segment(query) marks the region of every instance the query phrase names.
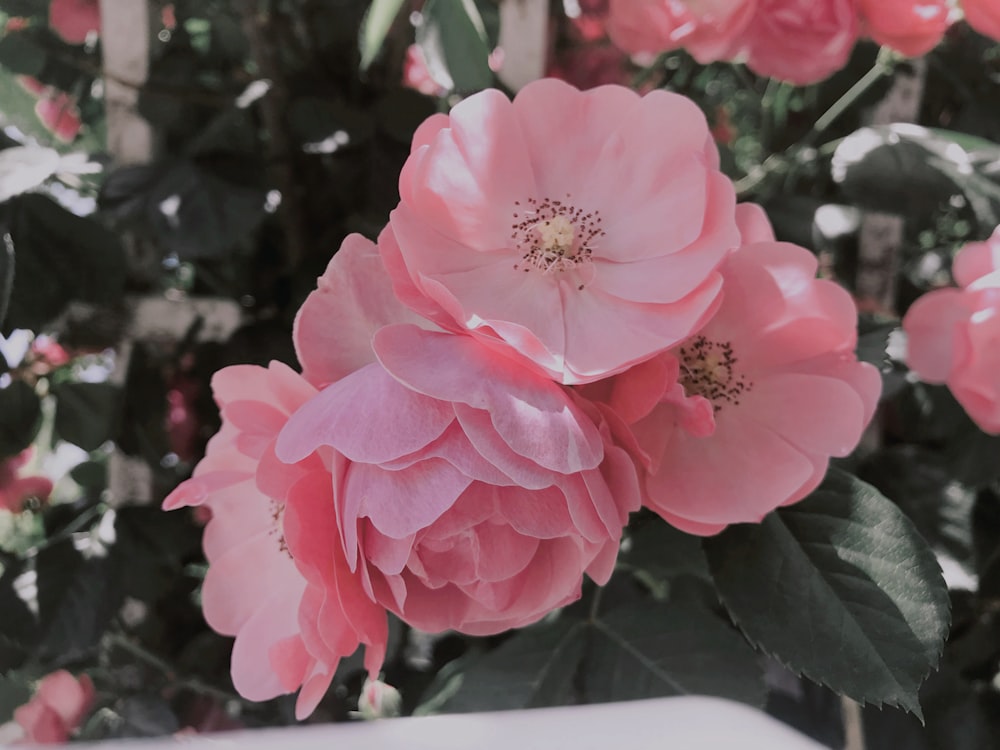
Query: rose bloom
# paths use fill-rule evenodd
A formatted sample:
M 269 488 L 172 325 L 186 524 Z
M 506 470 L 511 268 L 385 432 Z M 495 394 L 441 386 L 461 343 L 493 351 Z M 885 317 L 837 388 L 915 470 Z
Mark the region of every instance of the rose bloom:
M 715 534 L 731 523 L 757 522 L 776 507 L 801 500 L 821 482 L 831 456 L 847 456 L 856 446 L 875 409 L 882 384 L 876 368 L 855 359 L 857 313 L 849 294 L 833 282 L 816 279 L 817 261 L 808 250 L 775 240 L 762 210 L 750 205 L 740 207 L 745 244 L 723 264 L 724 300 L 719 312 L 704 328 L 672 350 L 605 383 L 591 387 L 629 424 L 647 456 L 643 503 L 682 530 L 696 534 Z
M 0 459 L 0 508 L 15 513 L 21 512 L 26 501 L 33 497 L 43 502 L 47 500 L 53 489 L 53 482 L 44 476 L 31 476 L 23 477 L 19 475 L 20 470 L 29 462 L 33 451 L 29 448 L 16 456 L 5 459 Z
M 721 281 L 716 268 L 738 242 L 732 184 L 718 169 L 718 155 L 703 115 L 689 99 L 660 90 L 641 97 L 624 87 L 604 86 L 583 93 L 561 81 L 544 79 L 525 86 L 512 102 L 493 89 L 462 100 L 448 115 L 433 116 L 419 128 L 400 178 L 401 199 L 378 243 L 399 299 L 448 330 L 467 332 L 486 345 L 513 356 L 562 384 L 589 382 L 628 368 L 680 341 L 706 321 L 718 304 Z
M 862 28 L 865 34 L 881 45 L 889 47 L 907 56 L 916 57 L 929 52 L 942 40 L 950 24 L 949 16 L 950 10 L 947 0 L 858 0 L 862 21 Z
M 51 0 L 49 8 L 49 24 L 53 31 L 69 44 L 81 44 L 85 42 L 90 34 L 99 31 L 101 22 L 99 4 L 99 0 Z
M 907 365 L 927 383 L 946 384 L 974 422 L 985 432 L 1000 435 L 1000 227 L 988 241 L 968 244 L 956 255 L 952 272 L 960 288 L 936 289 L 920 297 L 909 309 L 903 319 L 903 327 L 908 339 Z
M 164 509 L 192 506 L 211 510 L 203 542 L 209 565 L 202 593 L 205 618 L 218 633 L 237 636 L 232 658 L 232 676 L 236 689 L 249 700 L 264 700 L 301 688 L 295 712 L 300 719 L 309 715 L 327 690 L 339 660 L 366 643 L 365 665 L 374 680 L 385 656 L 387 625 L 384 609 L 371 602 L 359 579 L 348 570 L 336 530 L 329 530 L 322 552 L 307 560 L 297 522 L 302 505 L 289 511 L 288 496 L 302 494 L 296 487 L 322 485 L 329 494 L 330 474 L 316 455 L 290 466 L 278 461 L 273 452 L 274 441 L 292 413 L 318 393 L 315 386 L 340 377 L 372 360 L 370 334 L 386 320 L 399 321 L 413 317 L 394 299 L 373 243 L 352 235 L 334 257 L 315 292 L 304 305 L 296 324 L 296 336 L 323 343 L 322 350 L 304 355 L 305 377 L 276 362 L 268 368 L 235 365 L 216 373 L 211 387 L 222 412 L 222 425 L 190 479 L 180 485 L 164 502 Z M 320 624 L 320 609 L 330 617 Z M 330 591 L 335 598 L 323 604 Z
M 698 62 L 704 64 L 730 58 L 737 49 L 736 44 L 753 16 L 758 0 L 611 0 L 607 29 L 612 41 L 623 50 L 640 58 L 650 59 L 661 52 L 684 47 Z
M 831 75 L 846 64 L 859 34 L 859 18 L 855 0 L 758 0 L 757 10 L 743 36 L 741 56 L 746 58 L 747 65 L 757 74 L 776 78 L 800 85 L 815 83 Z
M 994 0 L 962 0 L 961 4 L 966 20 L 975 30 L 984 35 L 1000 41 L 1000 5 Z
M 94 687 L 88 675 L 81 675 L 79 680 L 65 670 L 60 670 L 44 676 L 30 701 L 14 710 L 14 720 L 24 731 L 23 742 L 38 744 L 63 744 L 78 729 L 93 704 L 95 696 Z
M 403 324 L 384 327 L 372 339 L 378 360 L 331 384 L 294 414 L 277 439 L 277 456 L 286 462 L 302 461 L 315 452 L 326 457 L 333 478 L 316 476 L 312 486 L 299 485 L 287 502 L 297 518 L 293 554 L 304 563 L 329 556 L 328 548 L 343 543 L 350 572 L 359 575 L 371 597 L 414 627 L 431 633 L 451 629 L 479 636 L 533 623 L 549 612 L 579 598 L 583 573 L 603 584 L 611 575 L 623 526 L 639 501 L 637 480 L 631 457 L 614 443 L 608 425 L 564 388 L 465 336 Z M 320 627 L 331 616 L 323 604 Z M 336 598 L 335 585 L 324 601 Z

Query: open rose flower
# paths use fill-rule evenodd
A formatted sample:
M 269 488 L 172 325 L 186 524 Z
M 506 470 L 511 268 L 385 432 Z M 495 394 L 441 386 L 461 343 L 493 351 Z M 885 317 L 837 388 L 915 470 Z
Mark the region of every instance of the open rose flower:
M 302 487 L 332 486 L 328 469 L 316 455 L 290 466 L 277 461 L 273 452 L 274 441 L 290 415 L 318 393 L 309 378 L 321 386 L 372 360 L 370 334 L 385 320 L 409 319 L 410 314 L 391 298 L 391 291 L 373 244 L 355 235 L 347 239 L 300 315 L 296 335 L 317 345 L 316 353 L 302 352 L 306 378 L 277 362 L 266 368 L 239 365 L 222 370 L 213 378 L 213 391 L 224 421 L 190 480 L 181 484 L 164 502 L 165 509 L 200 505 L 212 510 L 203 541 L 209 565 L 203 591 L 205 619 L 218 632 L 236 637 L 232 660 L 233 684 L 246 699 L 265 700 L 301 688 L 295 714 L 301 718 L 311 713 L 329 686 L 339 660 L 366 643 L 365 665 L 374 680 L 384 658 L 387 635 L 385 612 L 362 590 L 360 578 L 348 571 L 337 533 L 329 532 L 321 554 L 309 557 L 301 539 L 299 520 L 303 503 L 290 511 L 289 497 L 302 497 Z M 341 337 L 338 347 L 325 347 L 331 331 Z M 306 493 L 309 503 L 326 496 Z M 320 609 L 333 618 L 319 623 Z M 331 592 L 337 604 L 322 604 Z M 340 330 L 329 325 L 340 320 L 345 324 Z
M 863 31 L 880 45 L 887 46 L 908 56 L 915 57 L 927 53 L 941 41 L 950 24 L 950 10 L 948 0 L 859 0 Z
M 642 97 L 621 86 L 604 86 L 583 93 L 561 81 L 544 79 L 525 86 L 512 102 L 495 89 L 466 98 L 447 115 L 436 115 L 419 128 L 400 178 L 401 201 L 378 242 L 399 299 L 446 329 L 470 333 L 481 342 L 517 358 L 563 384 L 590 382 L 623 370 L 675 344 L 703 324 L 717 307 L 721 280 L 716 268 L 738 242 L 732 184 L 718 169 L 718 155 L 702 113 L 689 99 L 660 90 Z
M 810 252 L 794 245 L 775 242 L 761 210 L 746 205 L 741 208 L 746 242 L 723 266 L 725 298 L 719 312 L 703 329 L 674 349 L 617 377 L 611 384 L 600 384 L 608 404 L 631 426 L 640 446 L 648 456 L 644 503 L 680 529 L 697 534 L 714 534 L 731 523 L 756 522 L 776 507 L 802 499 L 822 481 L 830 456 L 845 456 L 855 448 L 874 411 L 881 388 L 879 372 L 855 358 L 857 312 L 848 293 L 832 282 L 816 279 L 817 261 Z
M 741 56 L 755 73 L 780 79 L 799 85 L 813 84 L 829 76 L 845 65 L 859 35 L 859 18 L 855 0 L 758 0 L 758 7 L 743 36 Z
M 36 498 L 41 501 L 47 500 L 53 489 L 53 484 L 51 480 L 42 476 L 20 476 L 20 472 L 31 459 L 32 449 L 30 448 L 15 456 L 5 459 L 0 459 L 0 509 L 5 509 L 16 514 L 22 511 L 25 503 L 31 498 Z
M 95 696 L 94 687 L 88 675 L 82 675 L 78 679 L 64 669 L 44 676 L 30 701 L 14 710 L 14 721 L 23 729 L 25 742 L 36 744 L 63 744 L 78 729 L 93 704 Z
M 87 40 L 88 36 L 99 31 L 101 23 L 99 0 L 51 0 L 49 8 L 49 24 L 53 31 L 69 44 L 82 44 Z
M 989 241 L 966 245 L 956 256 L 952 272 L 960 287 L 935 290 L 923 295 L 910 308 L 902 321 L 907 336 L 907 363 L 926 383 L 946 384 L 975 423 L 985 432 L 1000 434 L 1000 227 Z
M 562 387 L 480 344 L 473 337 L 424 330 L 412 325 L 392 325 L 376 332 L 373 345 L 379 360 L 330 385 L 293 415 L 277 440 L 277 456 L 287 462 L 301 461 L 316 451 L 329 456 L 333 483 L 319 479 L 289 498 L 289 513 L 296 512 L 298 541 L 305 562 L 326 557 L 330 547 L 342 542 L 350 569 L 359 573 L 375 600 L 418 629 L 435 632 L 451 629 L 482 636 L 525 625 L 578 598 L 584 572 L 601 584 L 610 577 L 627 514 L 638 507 L 638 484 L 630 456 L 614 445 L 608 427 L 575 402 L 575 397 Z
M 984 35 L 1000 41 L 1000 5 L 994 0 L 962 0 L 961 4 L 966 20 L 975 30 Z
M 618 47 L 635 56 L 649 58 L 665 51 L 680 48 L 686 49 L 695 59 L 704 64 L 730 58 L 737 49 L 737 42 L 753 16 L 758 0 L 611 0 L 607 27 L 609 36 Z

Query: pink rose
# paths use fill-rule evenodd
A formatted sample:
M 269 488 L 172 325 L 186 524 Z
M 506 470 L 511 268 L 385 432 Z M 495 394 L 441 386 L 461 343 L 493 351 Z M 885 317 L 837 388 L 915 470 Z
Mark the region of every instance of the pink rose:
M 719 312 L 704 328 L 673 350 L 620 375 L 609 384 L 599 384 L 606 402 L 631 426 L 640 446 L 647 455 L 644 504 L 681 529 L 693 534 L 714 534 L 731 523 L 756 522 L 777 507 L 802 499 L 821 482 L 831 456 L 847 456 L 856 446 L 875 409 L 882 383 L 876 368 L 855 359 L 857 312 L 848 292 L 831 282 L 816 279 L 817 261 L 808 250 L 786 243 L 775 242 L 762 211 L 751 205 L 739 209 L 747 243 L 723 264 L 724 300 Z
M 51 89 L 47 89 L 36 103 L 35 112 L 45 128 L 59 140 L 65 143 L 70 143 L 75 139 L 82 125 L 80 114 L 75 99 L 68 94 Z
M 863 32 L 878 43 L 912 57 L 920 56 L 928 52 L 939 44 L 949 26 L 949 5 L 947 0 L 859 0 Z
M 447 115 L 434 115 L 419 128 L 400 178 L 401 199 L 378 243 L 399 300 L 446 329 L 463 332 L 564 384 L 590 382 L 623 370 L 675 344 L 703 324 L 718 305 L 721 279 L 715 269 L 737 243 L 732 183 L 718 170 L 718 155 L 702 113 L 689 99 L 660 90 L 642 97 L 623 87 L 603 86 L 584 93 L 558 80 L 544 79 L 525 86 L 512 102 L 496 90 L 483 91 L 462 101 Z
M 38 476 L 19 477 L 19 471 L 30 461 L 33 450 L 29 448 L 17 455 L 6 459 L 0 459 L 0 508 L 15 513 L 21 512 L 27 500 L 34 497 L 43 502 L 47 500 L 53 489 L 53 482 L 46 477 Z
M 49 24 L 53 31 L 70 44 L 83 44 L 91 33 L 98 33 L 101 24 L 99 0 L 51 0 L 49 8 Z
M 15 709 L 14 720 L 25 732 L 24 740 L 28 743 L 43 744 L 63 744 L 77 730 L 93 704 L 95 697 L 94 687 L 88 675 L 81 675 L 79 680 L 64 669 L 49 674 L 40 681 L 36 693 L 29 702 Z
M 934 290 L 922 296 L 910 307 L 903 320 L 903 327 L 908 337 L 907 364 L 927 383 L 946 384 L 974 422 L 984 431 L 994 434 L 1000 433 L 1000 227 L 989 241 L 966 245 L 955 258 L 953 273 L 960 288 Z
M 374 600 L 420 630 L 435 632 L 451 629 L 480 636 L 526 625 L 578 598 L 584 572 L 601 584 L 609 579 L 628 512 L 638 507 L 638 484 L 630 456 L 614 445 L 608 425 L 564 388 L 478 343 L 473 337 L 424 330 L 406 324 L 384 327 L 373 336 L 376 361 L 330 385 L 293 415 L 276 442 L 279 459 L 296 463 L 315 453 L 327 455 L 332 478 L 311 474 L 311 484 L 297 484 L 288 499 L 286 527 L 291 553 L 302 564 L 329 565 L 329 549 L 344 544 L 348 568 L 334 571 L 317 612 L 320 630 L 336 621 L 336 580 L 355 573 Z
M 613 42 L 628 53 L 643 58 L 650 58 L 662 52 L 683 47 L 702 64 L 729 59 L 736 50 L 736 43 L 753 16 L 758 0 L 611 0 L 607 29 Z
M 967 21 L 975 30 L 984 35 L 1000 41 L 1000 4 L 995 0 L 960 0 Z
M 448 91 L 434 80 L 429 71 L 421 48 L 417 44 L 412 44 L 407 49 L 403 65 L 403 85 L 427 96 L 443 97 Z
M 758 8 L 745 32 L 742 43 L 748 66 L 757 74 L 776 78 L 800 85 L 812 84 L 823 79 L 845 66 L 859 34 L 859 19 L 855 0 L 758 0 Z

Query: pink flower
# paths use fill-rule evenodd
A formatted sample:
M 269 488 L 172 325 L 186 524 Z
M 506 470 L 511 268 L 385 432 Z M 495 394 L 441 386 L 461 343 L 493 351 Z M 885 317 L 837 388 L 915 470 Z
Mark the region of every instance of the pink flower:
M 189 505 L 211 510 L 203 542 L 210 565 L 202 593 L 206 619 L 215 630 L 236 637 L 232 663 L 234 686 L 250 700 L 264 700 L 302 687 L 295 712 L 300 719 L 311 713 L 327 689 L 340 659 L 366 643 L 365 666 L 374 679 L 386 654 L 387 623 L 384 609 L 371 601 L 358 575 L 349 570 L 333 517 L 321 519 L 327 525 L 309 529 L 303 524 L 314 522 L 312 504 L 333 508 L 329 467 L 316 455 L 289 466 L 278 461 L 272 447 L 290 414 L 314 397 L 318 387 L 337 380 L 374 361 L 371 337 L 384 324 L 420 320 L 396 300 L 374 244 L 355 234 L 346 239 L 296 318 L 294 336 L 303 376 L 276 362 L 267 369 L 249 366 L 226 367 L 213 378 L 213 389 L 224 421 L 191 479 L 181 484 L 164 502 L 166 510 Z M 323 544 L 319 549 L 308 547 L 315 539 Z
M 76 138 L 82 124 L 75 98 L 68 94 L 51 89 L 47 89 L 36 103 L 35 112 L 45 128 L 59 140 L 65 143 L 70 143 Z
M 289 468 L 273 459 L 273 441 L 291 413 L 317 393 L 310 384 L 284 365 L 273 362 L 269 368 L 236 365 L 217 372 L 213 379 L 213 391 L 222 411 L 223 424 L 191 478 L 179 486 L 164 502 L 164 509 L 206 505 L 212 510 L 203 541 L 209 565 L 202 594 L 205 617 L 211 627 L 223 634 L 236 636 L 232 659 L 232 675 L 235 688 L 249 700 L 266 700 L 302 687 L 295 712 L 301 719 L 311 713 L 328 688 L 340 657 L 350 655 L 366 638 L 375 676 L 385 652 L 385 620 L 373 634 L 351 629 L 349 621 L 339 623 L 339 640 L 332 645 L 322 640 L 308 616 L 307 585 L 312 569 L 299 570 L 284 525 L 286 498 L 295 484 L 318 472 L 330 482 L 319 459 L 312 457 Z M 338 553 L 332 536 L 325 552 L 332 558 Z
M 675 349 L 620 375 L 610 385 L 601 383 L 607 402 L 632 428 L 639 444 L 648 456 L 644 503 L 678 528 L 696 534 L 714 534 L 731 523 L 756 522 L 777 507 L 802 499 L 822 481 L 830 456 L 845 456 L 853 450 L 873 413 L 881 389 L 878 371 L 854 358 L 857 314 L 848 292 L 831 282 L 816 279 L 817 261 L 808 250 L 760 235 L 766 219 L 756 206 L 741 207 L 741 224 L 747 228 L 747 242 L 723 266 L 725 298 L 718 313 L 702 330 Z
M 611 0 L 608 24 L 608 33 L 614 43 L 630 54 L 648 59 L 662 52 L 683 47 L 702 64 L 731 58 L 736 50 L 736 43 L 753 16 L 758 0 Z
M 14 513 L 22 512 L 26 500 L 34 497 L 43 502 L 47 500 L 53 489 L 53 482 L 46 477 L 38 476 L 21 477 L 18 472 L 31 460 L 32 450 L 31 447 L 16 456 L 5 459 L 0 459 L 0 507 Z
M 52 30 L 70 44 L 81 44 L 85 42 L 90 34 L 99 32 L 101 23 L 99 0 L 51 0 L 49 8 L 49 23 Z
M 93 704 L 95 696 L 93 684 L 87 675 L 81 675 L 79 680 L 64 669 L 49 674 L 42 679 L 34 696 L 29 702 L 15 709 L 14 720 L 25 732 L 24 740 L 28 743 L 43 744 L 63 744 L 79 726 Z
M 967 21 L 975 30 L 984 35 L 1000 41 L 1000 7 L 996 0 L 962 0 L 961 4 Z
M 1000 227 L 989 241 L 966 245 L 955 258 L 953 273 L 960 288 L 934 290 L 922 296 L 910 307 L 903 320 L 903 327 L 908 337 L 907 363 L 926 383 L 946 384 L 974 422 L 985 432 L 1000 434 Z
M 446 329 L 469 332 L 482 343 L 517 358 L 550 377 L 567 384 L 593 381 L 623 370 L 668 348 L 696 330 L 716 309 L 721 281 L 716 268 L 737 243 L 732 183 L 718 171 L 718 155 L 702 113 L 690 100 L 661 90 L 641 97 L 623 87 L 605 86 L 584 93 L 560 81 L 545 79 L 526 85 L 512 102 L 496 90 L 483 91 L 462 101 L 447 115 L 433 116 L 419 128 L 400 178 L 401 199 L 378 243 L 399 299 Z
M 447 94 L 447 90 L 434 80 L 429 71 L 421 48 L 417 44 L 412 44 L 407 49 L 403 65 L 403 85 L 427 96 L 441 97 Z
M 855 0 L 758 0 L 758 8 L 744 35 L 742 56 L 746 57 L 748 66 L 757 74 L 777 78 L 799 85 L 811 84 L 823 79 L 845 66 L 859 34 L 859 18 Z
M 333 479 L 314 475 L 313 485 L 298 484 L 289 501 L 286 531 L 295 513 L 295 543 L 289 544 L 300 565 L 315 560 L 328 564 L 329 549 L 343 543 L 348 564 L 335 575 L 359 575 L 372 598 L 413 626 L 431 633 L 451 629 L 481 636 L 528 624 L 579 597 L 583 573 L 604 584 L 610 576 L 628 511 L 638 508 L 638 486 L 631 458 L 613 443 L 609 427 L 589 405 L 580 405 L 569 391 L 465 336 L 426 330 L 404 324 L 384 327 L 373 336 L 377 361 L 332 384 L 293 415 L 277 440 L 277 455 L 288 463 L 303 460 L 315 451 L 328 455 Z M 321 629 L 338 616 L 325 610 L 337 592 L 333 587 L 318 611 Z
M 878 43 L 912 57 L 920 56 L 928 52 L 939 44 L 949 26 L 949 5 L 947 0 L 859 0 L 863 31 Z

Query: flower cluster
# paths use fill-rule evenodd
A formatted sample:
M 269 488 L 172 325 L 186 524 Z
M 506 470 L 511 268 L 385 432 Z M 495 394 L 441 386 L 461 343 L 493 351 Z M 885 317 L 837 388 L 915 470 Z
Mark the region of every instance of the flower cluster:
M 934 290 L 920 297 L 910 308 L 903 320 L 903 327 L 907 335 L 907 363 L 924 381 L 934 384 L 946 384 L 975 423 L 985 432 L 1000 434 L 1000 291 L 1000 226 L 989 240 L 967 245 L 954 257 L 953 276 L 960 287 Z
M 872 414 L 880 387 L 877 371 L 855 359 L 856 311 L 847 291 L 816 277 L 817 263 L 809 251 L 776 240 L 761 209 L 737 204 L 701 111 L 682 96 L 660 91 L 643 96 L 614 85 L 583 92 L 551 78 L 529 84 L 512 101 L 496 90 L 478 93 L 419 127 L 400 177 L 400 201 L 376 244 L 356 235 L 347 238 L 297 315 L 293 336 L 303 374 L 282 365 L 230 367 L 217 373 L 212 384 L 224 423 L 192 477 L 166 498 L 165 507 L 206 506 L 212 511 L 203 542 L 210 567 L 202 590 L 206 620 L 221 633 L 234 635 L 233 678 L 241 694 L 258 700 L 299 689 L 298 716 L 310 714 L 329 685 L 339 660 L 364 643 L 366 667 L 374 680 L 386 654 L 388 611 L 417 629 L 487 635 L 531 623 L 579 597 L 584 573 L 600 585 L 610 578 L 629 513 L 644 505 L 685 531 L 711 535 L 731 523 L 755 522 L 780 505 L 800 500 L 820 483 L 830 458 L 851 452 Z
M 608 33 L 616 46 L 643 59 L 673 49 L 684 48 L 702 64 L 719 61 L 743 61 L 756 73 L 803 85 L 820 81 L 843 67 L 859 37 L 868 37 L 907 56 L 919 56 L 936 47 L 956 17 L 948 0 L 610 0 L 607 24 Z M 1000 8 L 994 0 L 965 0 L 961 3 L 967 23 L 981 33 L 1000 40 Z

